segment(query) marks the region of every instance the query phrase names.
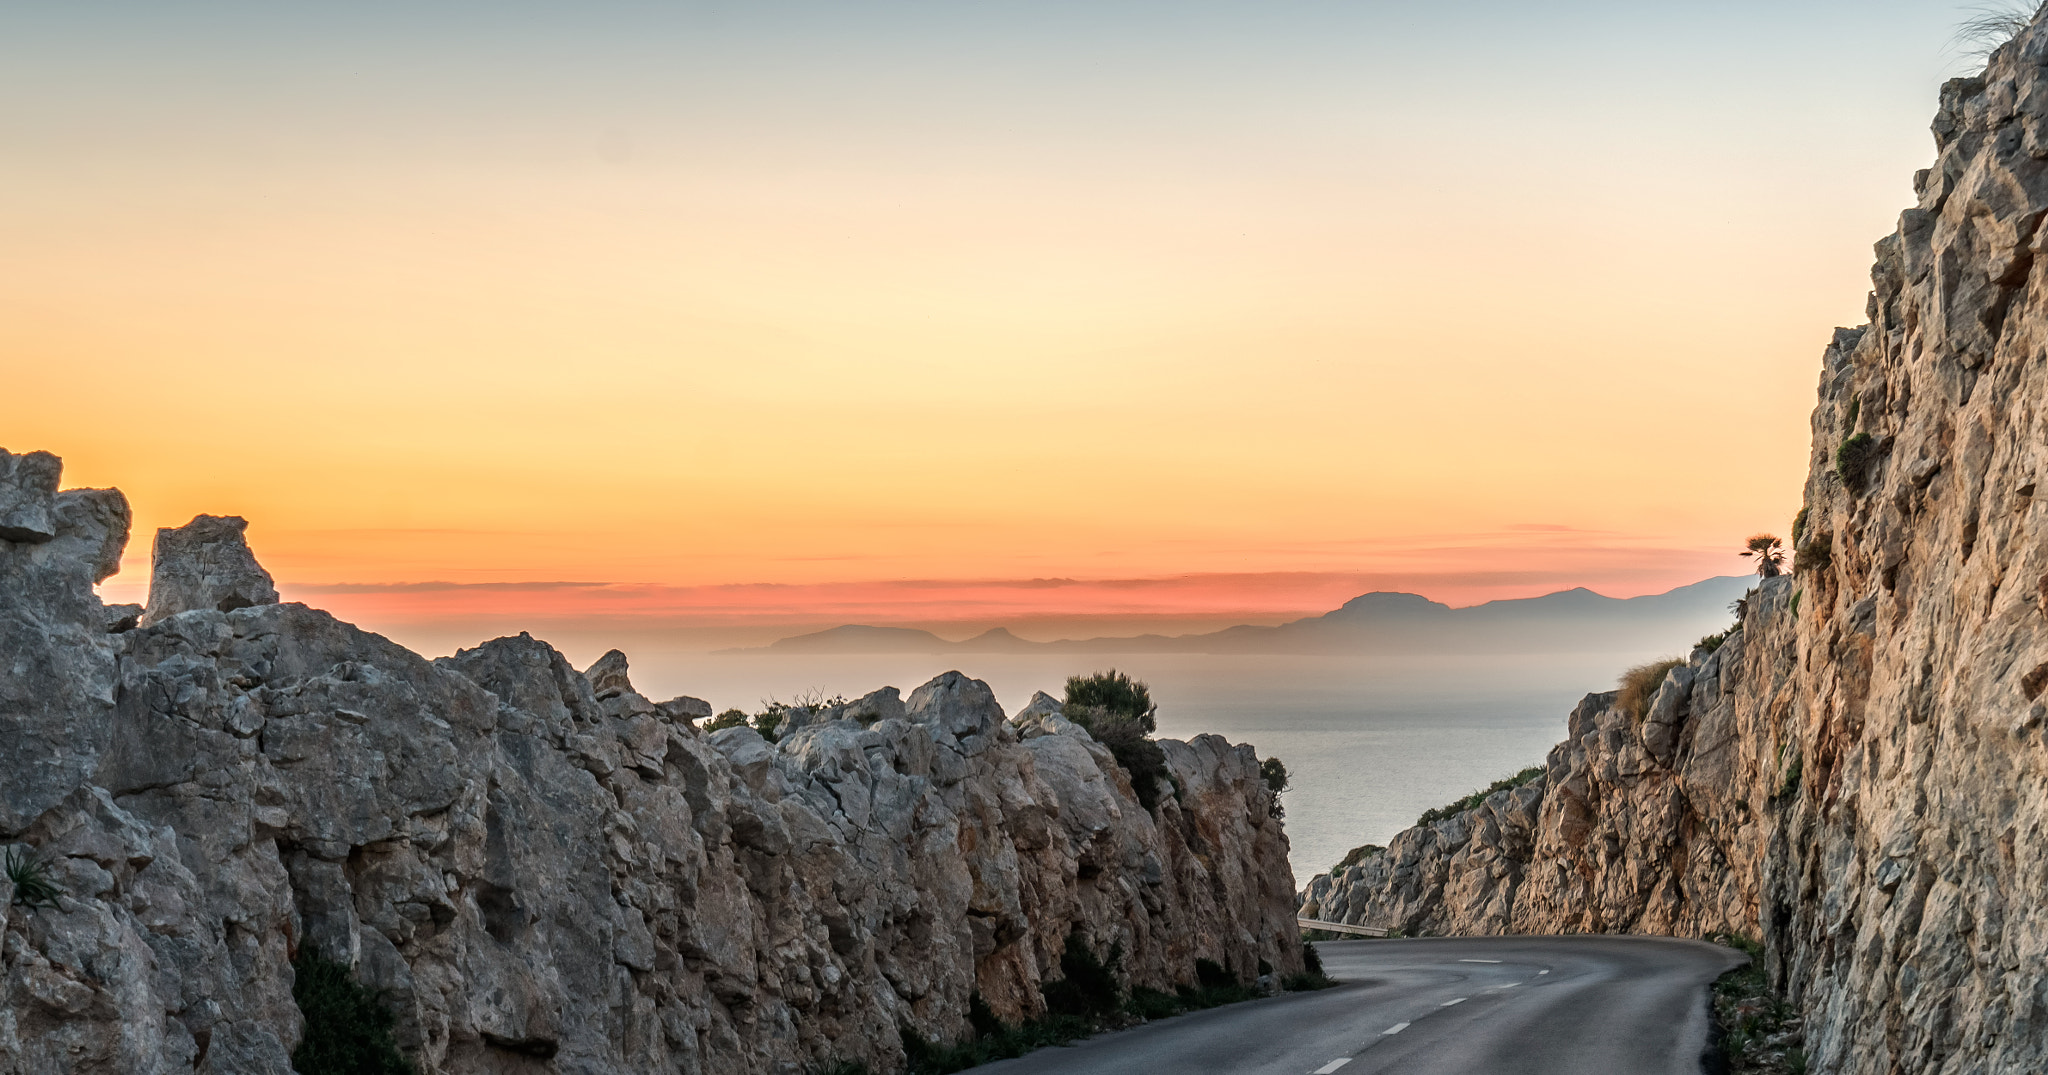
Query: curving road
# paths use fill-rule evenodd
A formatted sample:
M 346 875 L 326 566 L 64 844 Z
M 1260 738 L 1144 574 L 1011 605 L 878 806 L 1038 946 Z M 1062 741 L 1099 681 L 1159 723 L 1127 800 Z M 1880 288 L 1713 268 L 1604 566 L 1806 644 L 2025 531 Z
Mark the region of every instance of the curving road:
M 1662 938 L 1584 936 L 1343 941 L 1318 944 L 1327 971 L 1345 984 L 1329 990 L 1264 999 L 1177 1017 L 975 1069 L 992 1075 L 1181 1075 L 1210 1072 L 1237 1075 L 1590 1075 L 1697 1075 L 1707 1038 L 1706 986 L 1746 960 L 1741 953 L 1703 942 Z

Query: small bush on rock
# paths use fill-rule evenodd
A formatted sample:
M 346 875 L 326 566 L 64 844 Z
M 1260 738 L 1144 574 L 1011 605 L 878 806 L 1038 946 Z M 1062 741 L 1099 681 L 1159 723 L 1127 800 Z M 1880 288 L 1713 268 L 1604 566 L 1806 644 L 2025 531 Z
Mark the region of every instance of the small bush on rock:
M 1852 492 L 1861 492 L 1867 481 L 1869 466 L 1878 454 L 1878 441 L 1869 434 L 1859 432 L 1844 440 L 1838 447 L 1835 457 L 1836 471 L 1844 486 Z
M 1833 556 L 1831 534 L 1821 533 L 1814 536 L 1799 548 L 1794 564 L 1796 571 L 1807 573 L 1825 572 L 1831 565 Z
M 395 1017 L 376 994 L 356 981 L 346 965 L 319 956 L 307 946 L 294 961 L 293 998 L 305 1020 L 304 1036 L 292 1055 L 293 1068 L 301 1075 L 415 1075 L 415 1068 L 399 1053 L 392 1033 Z
M 1620 680 L 1616 707 L 1638 722 L 1644 718 L 1650 701 L 1662 684 L 1670 671 L 1686 663 L 1677 657 L 1638 665 L 1624 673 Z
M 750 721 L 749 715 L 736 707 L 722 712 L 705 723 L 702 730 L 707 733 L 716 732 L 728 728 L 746 726 Z
M 1068 935 L 1060 962 L 1062 978 L 1042 984 L 1041 991 L 1050 1013 L 1092 1020 L 1106 1019 L 1121 1008 L 1124 994 L 1118 980 L 1122 955 L 1121 942 L 1113 946 L 1106 962 L 1096 956 L 1083 933 L 1077 928 Z
M 1102 709 L 1113 715 L 1129 718 L 1137 722 L 1147 734 L 1156 732 L 1156 705 L 1150 697 L 1147 685 L 1114 670 L 1087 675 L 1070 677 L 1066 685 L 1064 702 L 1067 709 Z M 1076 719 L 1072 712 L 1065 712 L 1069 720 Z
M 55 907 L 59 898 L 64 894 L 62 887 L 50 878 L 48 863 L 33 849 L 25 845 L 16 845 L 7 849 L 4 858 L 4 875 L 12 887 L 11 904 L 24 907 L 31 911 L 44 907 Z
M 1096 707 L 1070 707 L 1067 717 L 1089 731 L 1092 736 L 1110 750 L 1115 760 L 1129 775 L 1134 793 L 1143 807 L 1149 811 L 1155 808 L 1159 799 L 1159 781 L 1170 778 L 1163 750 L 1146 732 L 1144 726 L 1135 719 Z
M 1290 776 L 1283 762 L 1276 757 L 1269 757 L 1261 761 L 1260 770 L 1262 779 L 1275 798 L 1270 814 L 1275 818 L 1285 818 L 1284 809 L 1277 797 L 1290 788 Z
M 1477 807 L 1492 795 L 1500 791 L 1517 788 L 1543 778 L 1547 772 L 1546 766 L 1533 766 L 1501 779 L 1460 799 L 1441 807 L 1426 811 L 1417 821 L 1418 826 L 1432 824 L 1437 821 Z M 1385 849 L 1368 846 L 1354 850 L 1351 855 L 1359 855 L 1362 851 L 1368 854 Z M 1351 864 L 1351 856 L 1347 856 L 1346 862 L 1339 866 Z

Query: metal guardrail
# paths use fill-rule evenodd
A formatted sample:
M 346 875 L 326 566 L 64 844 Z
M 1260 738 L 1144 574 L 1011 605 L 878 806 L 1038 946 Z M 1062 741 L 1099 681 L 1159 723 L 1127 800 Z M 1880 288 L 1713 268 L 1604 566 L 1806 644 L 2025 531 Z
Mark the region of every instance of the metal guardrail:
M 1330 922 L 1304 918 L 1297 918 L 1300 928 L 1374 937 L 1386 937 L 1392 932 L 1389 928 L 1383 927 Z

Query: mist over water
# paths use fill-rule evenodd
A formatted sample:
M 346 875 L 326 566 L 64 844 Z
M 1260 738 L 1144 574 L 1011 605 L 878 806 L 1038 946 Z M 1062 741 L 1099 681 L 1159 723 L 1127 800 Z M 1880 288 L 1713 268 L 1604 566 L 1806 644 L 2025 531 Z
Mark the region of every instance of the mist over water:
M 855 697 L 886 684 L 908 693 L 937 674 L 956 668 L 991 685 L 1007 713 L 1020 709 L 1037 689 L 1059 696 L 1066 677 L 1114 666 L 1148 683 L 1159 706 L 1159 735 L 1183 739 L 1211 732 L 1285 760 L 1293 785 L 1283 800 L 1297 886 L 1359 844 L 1383 844 L 1425 811 L 1542 760 L 1550 747 L 1564 737 L 1568 712 L 1586 692 L 1609 689 L 1623 667 L 1660 654 L 1640 653 L 1362 657 L 1279 655 L 819 655 L 631 653 L 633 681 L 652 698 L 691 694 L 724 708 L 758 709 L 765 698 L 787 700 L 810 691 Z

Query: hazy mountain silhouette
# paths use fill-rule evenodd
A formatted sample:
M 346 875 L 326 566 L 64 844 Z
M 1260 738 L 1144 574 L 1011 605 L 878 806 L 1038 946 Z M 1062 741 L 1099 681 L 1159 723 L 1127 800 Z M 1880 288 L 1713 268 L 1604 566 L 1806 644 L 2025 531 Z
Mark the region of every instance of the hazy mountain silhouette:
M 1295 654 L 1454 653 L 1563 653 L 1661 645 L 1676 653 L 1688 648 L 1699 636 L 1724 629 L 1733 619 L 1727 607 L 1755 584 L 1754 576 L 1715 577 L 1656 595 L 1617 600 L 1580 587 L 1534 598 L 1496 601 L 1457 609 L 1414 594 L 1383 592 L 1365 594 L 1328 613 L 1275 626 L 1238 626 L 1211 633 L 1175 636 L 1148 635 L 1039 642 L 1026 641 L 999 627 L 957 643 L 918 629 L 849 625 L 780 640 L 767 647 L 720 652 L 852 654 L 899 653 L 1220 653 Z

